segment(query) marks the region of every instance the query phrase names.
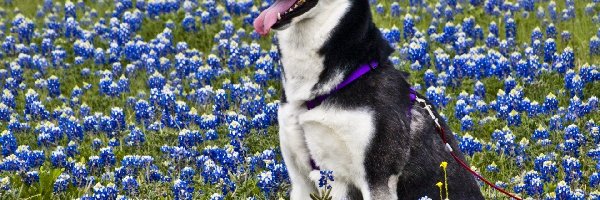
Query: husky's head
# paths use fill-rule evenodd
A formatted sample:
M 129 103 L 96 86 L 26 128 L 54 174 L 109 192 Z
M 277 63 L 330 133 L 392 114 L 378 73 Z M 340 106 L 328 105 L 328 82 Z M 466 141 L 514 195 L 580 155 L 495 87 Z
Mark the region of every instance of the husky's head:
M 254 27 L 257 32 L 262 35 L 266 35 L 271 29 L 278 30 L 283 30 L 303 20 L 310 19 L 321 12 L 325 12 L 331 3 L 338 1 L 351 1 L 349 0 L 276 0 L 276 2 L 267 9 L 261 12 L 254 22 Z

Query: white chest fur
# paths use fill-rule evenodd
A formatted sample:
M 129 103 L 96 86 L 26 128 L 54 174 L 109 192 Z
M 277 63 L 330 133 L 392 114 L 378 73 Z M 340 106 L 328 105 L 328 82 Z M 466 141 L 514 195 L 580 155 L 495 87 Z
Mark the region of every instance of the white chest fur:
M 365 173 L 363 164 L 366 151 L 374 132 L 373 113 L 366 108 L 354 110 L 344 110 L 321 106 L 299 115 L 299 124 L 303 127 L 307 145 L 313 158 L 322 169 L 333 170 L 337 180 L 338 179 L 353 183 L 361 182 L 361 180 L 355 180 L 355 178 L 363 178 Z
M 306 189 L 297 187 L 300 185 L 310 185 L 309 173 L 314 182 L 318 180 L 318 171 L 317 177 L 313 177 L 309 163 L 309 159 L 313 159 L 322 170 L 333 170 L 335 179 L 332 194 L 335 199 L 343 199 L 347 193 L 348 185 L 354 185 L 360 188 L 368 188 L 365 169 L 363 164 L 367 148 L 375 130 L 373 112 L 367 108 L 363 108 L 352 110 L 346 110 L 334 108 L 325 104 L 308 111 L 302 104 L 288 103 L 282 105 L 279 111 L 280 131 L 280 140 L 282 152 L 292 179 L 293 189 L 291 195 L 293 199 L 307 199 L 301 197 L 307 193 Z M 365 196 L 369 197 L 368 190 L 361 190 Z
M 330 1 L 320 1 L 319 5 L 309 11 L 302 16 L 294 19 L 293 25 L 286 29 L 278 32 L 279 44 L 282 56 L 281 60 L 284 68 L 284 72 L 283 85 L 288 101 L 306 101 L 313 98 L 318 94 L 326 93 L 342 81 L 343 77 L 341 73 L 333 79 L 327 81 L 325 85 L 313 92 L 314 85 L 319 81 L 319 76 L 324 69 L 323 60 L 324 58 L 317 53 L 329 37 L 332 31 L 346 12 L 350 2 L 343 0 L 332 0 Z

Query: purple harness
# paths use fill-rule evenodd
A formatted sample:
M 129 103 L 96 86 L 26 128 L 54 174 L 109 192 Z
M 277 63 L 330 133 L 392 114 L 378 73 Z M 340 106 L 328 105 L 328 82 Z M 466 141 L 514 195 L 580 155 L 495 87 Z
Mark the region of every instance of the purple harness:
M 357 69 L 353 72 L 343 81 L 333 89 L 333 90 L 326 94 L 318 96 L 311 100 L 306 102 L 306 106 L 308 110 L 310 110 L 318 106 L 327 98 L 333 93 L 343 88 L 354 81 L 359 78 L 373 69 L 377 68 L 378 64 L 376 61 L 372 61 L 369 63 L 363 64 Z
M 308 110 L 310 110 L 318 106 L 327 98 L 332 94 L 337 91 L 345 87 L 354 81 L 370 71 L 377 68 L 379 64 L 375 61 L 371 61 L 370 63 L 364 64 L 363 64 L 357 69 L 353 72 L 343 81 L 338 85 L 331 91 L 329 93 L 318 96 L 313 99 L 306 102 L 306 106 Z M 416 98 L 416 93 L 411 87 L 410 92 L 410 98 L 411 102 L 414 102 Z

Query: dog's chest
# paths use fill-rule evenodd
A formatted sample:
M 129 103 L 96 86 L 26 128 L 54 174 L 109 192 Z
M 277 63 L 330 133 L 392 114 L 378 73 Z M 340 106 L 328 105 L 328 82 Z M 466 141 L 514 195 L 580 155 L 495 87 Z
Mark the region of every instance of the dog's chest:
M 373 113 L 367 109 L 362 109 L 346 110 L 329 107 L 323 105 L 308 111 L 302 107 L 297 107 L 297 109 L 281 109 L 287 112 L 296 112 L 296 115 L 290 114 L 284 114 L 284 116 L 289 116 L 293 119 L 283 119 L 295 121 L 301 130 L 311 157 L 322 170 L 333 170 L 336 178 L 346 179 L 353 182 L 354 177 L 364 175 L 364 168 L 363 163 L 366 150 L 374 133 Z
M 313 97 L 313 86 L 319 81 L 319 76 L 324 68 L 323 61 L 323 57 L 317 53 L 317 52 L 323 41 L 317 41 L 312 37 L 302 37 L 302 34 L 288 33 L 286 29 L 283 33 L 279 34 L 280 44 L 279 46 L 282 54 L 281 60 L 284 67 L 283 85 L 286 97 L 291 101 L 297 100 L 301 100 L 305 101 Z

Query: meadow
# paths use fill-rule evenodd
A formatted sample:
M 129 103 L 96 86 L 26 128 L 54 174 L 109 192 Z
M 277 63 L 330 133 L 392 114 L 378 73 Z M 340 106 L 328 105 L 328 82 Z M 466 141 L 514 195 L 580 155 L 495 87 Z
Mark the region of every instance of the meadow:
M 278 149 L 277 114 L 280 95 L 281 66 L 274 36 L 260 37 L 253 29 L 251 21 L 274 0 L 0 0 L 0 199 L 287 199 L 290 186 L 285 164 Z M 376 24 L 396 51 L 390 58 L 397 68 L 410 73 L 409 80 L 415 90 L 423 94 L 434 104 L 453 130 L 471 167 L 502 188 L 528 199 L 600 199 L 600 115 L 598 99 L 600 86 L 600 0 L 369 0 Z M 480 182 L 485 199 L 508 199 L 498 192 Z M 324 171 L 320 184 L 325 189 L 328 181 L 336 181 Z

